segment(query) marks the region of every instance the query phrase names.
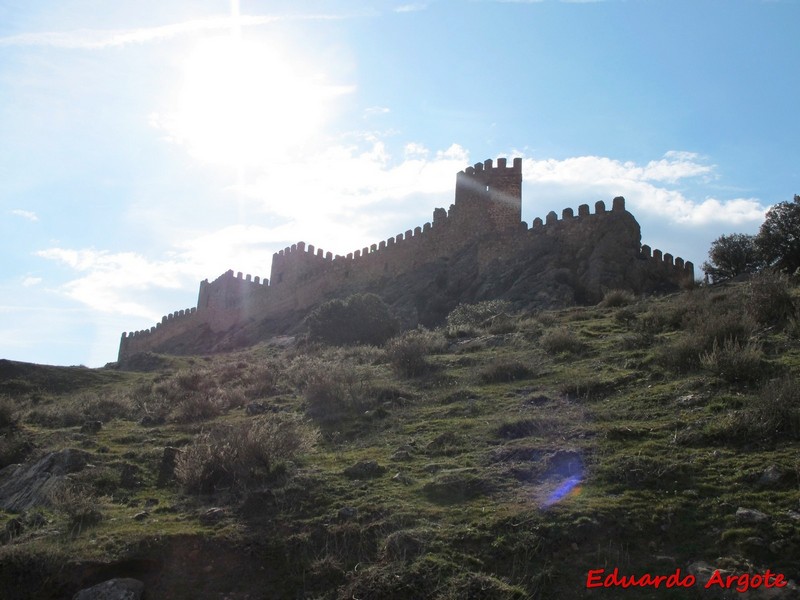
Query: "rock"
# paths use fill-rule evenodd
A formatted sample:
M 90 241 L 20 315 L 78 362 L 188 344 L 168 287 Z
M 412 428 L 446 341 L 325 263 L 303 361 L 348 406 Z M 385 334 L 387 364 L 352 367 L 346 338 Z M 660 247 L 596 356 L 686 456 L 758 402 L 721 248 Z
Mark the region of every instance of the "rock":
M 142 426 L 152 426 L 161 425 L 165 423 L 165 418 L 162 416 L 158 416 L 146 415 L 138 422 Z
M 353 519 L 357 517 L 359 511 L 354 507 L 346 506 L 341 508 L 340 508 L 337 514 L 339 521 L 348 521 Z
M 139 474 L 139 468 L 135 465 L 127 463 L 121 467 L 120 482 L 120 486 L 124 488 L 131 489 L 139 487 L 142 483 L 138 476 Z
M 703 402 L 704 398 L 696 394 L 688 394 L 677 398 L 676 403 L 681 406 L 689 406 L 687 407 L 695 406 Z
M 784 478 L 784 473 L 777 465 L 771 465 L 764 471 L 758 481 L 758 484 L 763 487 L 774 487 L 780 484 Z
M 22 519 L 17 517 L 10 520 L 6 523 L 5 530 L 3 537 L 4 542 L 14 538 L 22 534 L 25 529 L 25 526 Z
M 225 508 L 216 507 L 212 507 L 203 513 L 200 517 L 201 522 L 208 524 L 218 522 L 225 516 L 226 512 Z
M 390 460 L 395 461 L 407 461 L 412 459 L 411 455 L 408 451 L 404 450 L 397 450 L 390 458 Z
M 247 414 L 252 416 L 266 413 L 269 409 L 267 405 L 261 402 L 254 401 L 248 404 L 245 410 Z
M 0 471 L 0 508 L 13 512 L 20 512 L 35 507 L 49 504 L 50 495 L 61 483 L 67 474 L 78 472 L 86 467 L 88 454 L 84 451 L 73 449 L 65 449 L 60 451 L 50 453 L 34 462 L 21 465 L 10 465 Z
M 181 450 L 177 448 L 168 446 L 164 448 L 161 461 L 159 467 L 157 482 L 157 487 L 163 487 L 174 481 L 175 477 L 174 469 L 175 470 L 176 459 Z
M 392 480 L 400 483 L 404 485 L 410 485 L 414 483 L 414 479 L 408 475 L 400 472 L 397 472 L 392 478 Z
M 86 421 L 81 427 L 80 432 L 84 434 L 94 434 L 98 433 L 101 429 L 103 424 L 101 421 Z
M 364 460 L 344 469 L 344 475 L 352 479 L 368 479 L 382 476 L 386 471 L 386 467 L 380 466 L 375 460 Z
M 109 580 L 94 586 L 80 591 L 73 596 L 73 600 L 140 600 L 144 591 L 144 584 L 139 580 L 128 578 L 119 578 Z
M 141 511 L 133 516 L 133 519 L 137 521 L 142 521 L 144 520 L 148 517 L 150 513 L 147 511 Z
M 736 512 L 736 520 L 747 523 L 756 523 L 765 521 L 769 518 L 766 514 L 757 510 L 739 507 Z

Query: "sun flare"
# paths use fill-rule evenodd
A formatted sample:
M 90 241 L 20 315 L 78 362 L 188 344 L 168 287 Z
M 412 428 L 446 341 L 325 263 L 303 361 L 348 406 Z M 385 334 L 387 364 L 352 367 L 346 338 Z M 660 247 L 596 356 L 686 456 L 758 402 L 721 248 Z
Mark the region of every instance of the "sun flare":
M 288 59 L 284 53 L 265 44 L 228 36 L 203 42 L 187 57 L 183 69 L 183 79 L 177 99 L 177 111 L 168 119 L 167 127 L 175 140 L 185 145 L 194 156 L 206 162 L 234 166 L 252 166 L 268 161 L 305 144 L 320 131 L 330 111 L 331 100 L 342 90 L 326 84 L 311 73 L 304 71 L 301 65 Z

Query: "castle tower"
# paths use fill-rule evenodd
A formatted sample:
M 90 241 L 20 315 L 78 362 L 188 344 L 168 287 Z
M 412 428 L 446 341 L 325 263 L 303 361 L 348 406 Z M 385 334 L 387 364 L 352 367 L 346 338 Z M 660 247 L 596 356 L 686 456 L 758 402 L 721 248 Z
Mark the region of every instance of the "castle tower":
M 522 162 L 521 158 L 515 158 L 509 168 L 506 158 L 499 158 L 495 167 L 491 158 L 457 174 L 455 197 L 455 203 L 452 215 L 459 224 L 473 231 L 486 231 L 497 232 L 519 227 L 521 220 L 521 202 Z

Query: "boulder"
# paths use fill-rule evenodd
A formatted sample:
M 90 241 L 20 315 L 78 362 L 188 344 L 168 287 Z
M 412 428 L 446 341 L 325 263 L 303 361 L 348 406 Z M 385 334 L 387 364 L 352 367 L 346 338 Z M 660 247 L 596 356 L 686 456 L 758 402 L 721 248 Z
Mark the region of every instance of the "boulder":
M 88 453 L 74 449 L 66 449 L 50 453 L 35 461 L 20 465 L 12 465 L 0 470 L 0 508 L 13 512 L 20 512 L 35 507 L 49 504 L 50 494 L 59 487 L 66 475 L 80 471 L 87 466 Z
M 73 596 L 73 600 L 140 600 L 144 590 L 144 585 L 141 581 L 130 578 L 116 578 L 104 582 L 89 588 L 80 591 Z
M 175 447 L 168 446 L 164 448 L 161 461 L 159 467 L 157 481 L 157 486 L 162 487 L 166 486 L 175 480 L 175 467 L 178 454 L 180 454 L 181 450 Z

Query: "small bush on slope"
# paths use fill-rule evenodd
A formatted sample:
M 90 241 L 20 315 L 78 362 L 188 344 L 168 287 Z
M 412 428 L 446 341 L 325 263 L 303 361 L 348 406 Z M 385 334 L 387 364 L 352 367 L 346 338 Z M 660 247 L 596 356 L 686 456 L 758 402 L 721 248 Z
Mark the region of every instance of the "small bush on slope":
M 368 344 L 382 345 L 397 332 L 398 324 L 396 320 L 391 314 L 388 307 L 380 297 L 374 294 L 356 294 L 344 300 L 337 299 L 326 302 L 313 311 L 307 320 L 310 339 L 334 345 Z
M 427 330 L 422 328 L 408 331 L 390 340 L 386 347 L 386 355 L 389 362 L 395 370 L 403 376 L 410 377 L 421 375 L 430 369 L 430 365 L 427 360 L 427 356 L 434 353 L 441 352 L 446 348 L 446 342 L 440 333 Z
M 231 426 L 224 426 L 198 435 L 192 444 L 183 450 L 176 460 L 175 474 L 178 480 L 191 493 L 204 493 L 225 487 L 245 487 L 250 483 L 270 475 L 279 462 L 291 460 L 311 450 L 315 445 L 319 435 L 317 430 L 306 423 L 296 414 L 280 413 Z

